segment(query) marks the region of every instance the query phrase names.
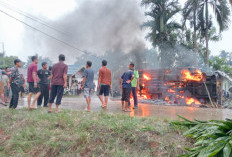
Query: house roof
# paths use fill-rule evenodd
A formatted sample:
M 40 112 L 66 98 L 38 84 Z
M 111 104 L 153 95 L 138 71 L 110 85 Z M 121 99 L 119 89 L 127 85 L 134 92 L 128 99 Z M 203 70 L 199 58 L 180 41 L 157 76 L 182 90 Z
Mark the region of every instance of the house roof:
M 224 72 L 222 71 L 218 71 L 220 70 L 214 72 L 217 73 L 223 77 L 227 79 L 231 82 L 232 82 L 232 78 Z
M 68 65 L 68 75 L 74 75 L 83 67 L 81 65 Z

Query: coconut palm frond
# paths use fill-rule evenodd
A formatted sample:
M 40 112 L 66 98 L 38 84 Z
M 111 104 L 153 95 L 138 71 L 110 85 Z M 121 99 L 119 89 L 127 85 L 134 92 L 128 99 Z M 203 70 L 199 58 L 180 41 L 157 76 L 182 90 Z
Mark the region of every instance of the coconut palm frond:
M 171 22 L 167 24 L 167 28 L 172 30 L 181 29 L 182 27 L 180 24 L 174 21 Z
M 230 15 L 230 7 L 229 9 L 228 4 L 226 0 L 220 0 L 220 3 L 219 4 L 217 3 L 213 5 L 212 4 L 215 14 L 220 30 L 221 31 L 223 31 L 228 28 L 230 21 L 229 17 Z
M 181 25 L 176 22 L 171 20 L 179 11 L 180 13 L 180 6 L 178 2 L 178 0 L 142 0 L 141 4 L 142 6 L 146 6 L 150 8 L 150 11 L 146 12 L 145 15 L 150 17 L 153 19 L 151 20 L 146 22 L 141 26 L 144 27 L 150 28 L 151 32 L 148 34 L 147 38 L 150 39 L 152 38 L 153 45 L 161 44 L 165 42 L 169 42 L 169 38 L 172 42 L 177 42 L 171 37 L 173 36 L 172 32 L 174 32 L 176 28 L 177 29 L 181 28 Z
M 149 20 L 151 21 L 144 22 L 141 27 L 143 28 L 144 27 L 152 28 L 153 29 L 157 29 L 157 27 L 154 20 Z
M 175 121 L 171 123 L 172 125 L 183 126 L 188 128 L 188 130 L 183 134 L 186 136 L 195 140 L 194 148 L 186 148 L 186 150 L 190 152 L 189 153 L 182 156 L 185 157 L 210 157 L 208 156 L 214 157 L 212 156 L 219 157 L 228 157 L 232 156 L 232 145 L 231 147 L 232 139 L 232 122 L 231 120 L 219 121 L 196 121 L 198 120 L 191 121 L 181 117 L 182 121 Z

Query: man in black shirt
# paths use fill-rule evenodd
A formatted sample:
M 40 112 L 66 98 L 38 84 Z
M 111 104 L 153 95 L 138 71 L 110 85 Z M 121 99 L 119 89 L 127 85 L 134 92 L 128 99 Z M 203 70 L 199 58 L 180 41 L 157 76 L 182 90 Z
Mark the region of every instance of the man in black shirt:
M 51 74 L 49 70 L 47 70 L 48 65 L 46 64 L 48 63 L 44 62 L 42 64 L 42 69 L 38 70 L 37 75 L 38 73 L 39 81 L 39 85 L 41 92 L 41 94 L 39 98 L 38 97 L 37 106 L 39 107 L 41 106 L 43 98 L 44 98 L 44 107 L 48 107 L 49 94 L 49 82 L 50 76 Z

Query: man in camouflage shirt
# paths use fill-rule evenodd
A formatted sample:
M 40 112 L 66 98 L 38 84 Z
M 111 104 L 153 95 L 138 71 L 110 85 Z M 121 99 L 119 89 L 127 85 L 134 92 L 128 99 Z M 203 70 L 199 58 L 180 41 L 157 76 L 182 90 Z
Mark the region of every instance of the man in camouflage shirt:
M 18 59 L 17 59 L 14 61 L 15 67 L 11 68 L 10 81 L 11 83 L 12 97 L 9 108 L 15 108 L 13 109 L 17 108 L 19 96 L 20 88 L 22 86 L 26 87 L 26 83 L 25 83 L 23 75 L 19 72 L 19 68 L 21 67 L 22 62 Z M 22 83 L 22 82 L 24 82 L 23 86 Z

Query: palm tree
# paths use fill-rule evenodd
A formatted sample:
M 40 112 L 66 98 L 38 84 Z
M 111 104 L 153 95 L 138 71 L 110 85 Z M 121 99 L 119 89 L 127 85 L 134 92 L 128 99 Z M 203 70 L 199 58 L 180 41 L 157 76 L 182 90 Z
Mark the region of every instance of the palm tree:
M 144 14 L 152 19 L 143 24 L 143 27 L 147 27 L 151 29 L 151 31 L 147 36 L 147 38 L 151 40 L 153 44 L 154 47 L 158 46 L 161 52 L 161 64 L 165 55 L 164 57 L 165 48 L 167 44 L 169 45 L 173 45 L 176 43 L 178 34 L 177 36 L 176 30 L 181 28 L 181 25 L 176 22 L 172 19 L 180 10 L 180 6 L 178 2 L 178 0 L 142 0 L 141 5 L 147 7 L 149 7 L 149 11 Z
M 209 47 L 209 31 L 212 27 L 212 16 L 209 11 L 209 7 L 211 6 L 212 7 L 221 32 L 228 28 L 230 11 L 226 0 L 188 0 L 185 4 L 185 5 L 183 9 L 184 25 L 187 19 L 191 21 L 189 22 L 193 25 L 194 29 L 193 40 L 193 49 L 196 50 L 197 48 L 197 33 L 198 29 L 200 30 L 201 34 L 201 36 L 205 38 L 206 46 L 206 53 L 205 51 L 206 62 L 208 65 Z
M 205 55 L 206 59 L 206 63 L 208 66 L 209 60 L 209 31 L 212 27 L 212 17 L 213 17 L 209 11 L 209 7 L 212 7 L 213 11 L 215 15 L 216 20 L 219 26 L 220 33 L 228 28 L 228 25 L 230 21 L 229 17 L 230 15 L 230 10 L 227 3 L 227 0 L 200 0 L 198 6 L 199 6 L 198 9 L 199 9 L 198 14 L 198 18 L 201 34 L 205 39 L 206 45 L 206 51 Z
M 197 16 L 199 9 L 198 10 L 200 0 L 188 0 L 185 4 L 183 10 L 184 26 L 186 22 L 186 20 L 189 20 L 191 24 L 192 27 L 193 25 L 193 48 L 195 52 L 197 48 L 197 29 L 198 31 L 197 24 Z

